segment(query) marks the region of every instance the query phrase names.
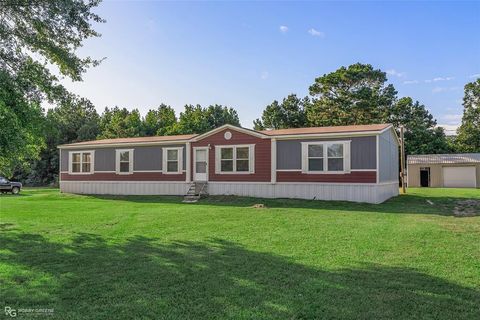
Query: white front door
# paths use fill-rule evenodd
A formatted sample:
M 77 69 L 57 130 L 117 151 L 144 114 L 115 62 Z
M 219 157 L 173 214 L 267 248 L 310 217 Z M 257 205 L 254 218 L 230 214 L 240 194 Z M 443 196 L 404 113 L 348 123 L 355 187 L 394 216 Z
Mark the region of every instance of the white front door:
M 208 148 L 195 148 L 194 151 L 194 180 L 197 181 L 207 181 L 208 173 Z

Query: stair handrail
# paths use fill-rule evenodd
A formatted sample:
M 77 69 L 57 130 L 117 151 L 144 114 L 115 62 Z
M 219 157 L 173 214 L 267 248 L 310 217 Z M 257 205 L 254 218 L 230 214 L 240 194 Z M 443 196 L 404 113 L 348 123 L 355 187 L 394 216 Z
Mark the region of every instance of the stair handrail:
M 201 196 L 204 189 L 207 184 L 207 182 L 203 183 L 203 184 L 199 192 L 199 196 L 200 194 Z

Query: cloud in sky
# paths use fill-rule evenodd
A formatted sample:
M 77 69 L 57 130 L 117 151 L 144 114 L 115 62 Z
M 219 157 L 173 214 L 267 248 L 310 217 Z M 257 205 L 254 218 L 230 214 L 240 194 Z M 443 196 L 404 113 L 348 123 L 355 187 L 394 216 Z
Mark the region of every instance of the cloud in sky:
M 406 73 L 404 72 L 400 72 L 394 69 L 385 70 L 387 71 L 385 72 L 389 75 L 395 76 L 401 78 L 406 76 Z
M 478 74 L 473 74 L 468 77 L 470 78 L 480 78 L 480 73 L 476 73 Z
M 436 78 L 424 80 L 425 83 L 429 83 L 441 81 L 449 81 L 454 79 L 454 77 L 434 77 Z
M 279 29 L 281 33 L 284 33 L 288 32 L 289 28 L 287 26 L 281 25 L 279 28 Z
M 266 71 L 262 71 L 264 72 L 261 72 L 260 78 L 263 80 L 265 80 L 269 77 L 269 73 Z
M 452 91 L 458 90 L 458 87 L 436 87 L 432 89 L 432 93 L 438 93 Z
M 312 28 L 308 30 L 308 33 L 313 36 L 317 37 L 321 37 L 321 38 L 325 37 L 325 33 L 321 31 L 319 31 L 313 28 Z
M 448 114 L 445 114 L 440 117 L 441 121 L 442 124 L 438 124 L 438 127 L 443 127 L 445 131 L 446 135 L 455 135 L 457 130 L 461 123 L 462 118 L 462 114 L 458 113 L 452 113 Z
M 453 77 L 437 77 L 433 79 L 434 82 L 441 81 L 447 81 L 452 80 L 455 78 Z
M 446 114 L 441 117 L 447 124 L 456 124 L 460 123 L 462 118 L 462 114 Z
M 456 135 L 456 132 L 459 126 L 459 123 L 458 125 L 442 124 L 438 124 L 437 127 L 441 127 L 444 128 L 445 132 L 445 133 L 447 136 Z
M 455 77 L 436 77 L 432 79 L 423 80 L 424 83 L 430 83 L 442 81 L 449 81 L 455 79 Z M 387 70 L 386 73 L 391 75 L 395 75 L 399 77 L 401 77 L 405 75 L 405 73 L 398 73 L 393 69 L 391 70 Z M 420 82 L 419 80 L 407 80 L 402 83 L 404 84 L 416 84 Z M 441 88 L 436 88 L 434 89 L 437 93 L 438 92 L 442 91 Z M 442 88 L 445 89 L 447 88 Z

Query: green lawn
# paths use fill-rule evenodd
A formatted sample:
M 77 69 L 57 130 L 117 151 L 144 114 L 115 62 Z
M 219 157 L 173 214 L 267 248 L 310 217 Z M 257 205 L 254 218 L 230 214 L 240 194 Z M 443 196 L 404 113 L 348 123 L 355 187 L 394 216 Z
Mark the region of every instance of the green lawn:
M 453 208 L 461 199 L 480 199 L 480 190 L 444 189 L 410 189 L 409 193 L 379 205 L 332 202 L 215 197 L 203 200 L 196 204 L 183 204 L 178 197 L 107 197 L 60 194 L 57 189 L 29 189 L 19 196 L 0 195 L 0 307 L 3 315 L 4 306 L 15 308 L 54 308 L 54 319 L 227 319 L 480 319 L 480 216 L 460 218 L 452 216 Z M 250 208 L 254 203 L 266 203 L 267 209 Z

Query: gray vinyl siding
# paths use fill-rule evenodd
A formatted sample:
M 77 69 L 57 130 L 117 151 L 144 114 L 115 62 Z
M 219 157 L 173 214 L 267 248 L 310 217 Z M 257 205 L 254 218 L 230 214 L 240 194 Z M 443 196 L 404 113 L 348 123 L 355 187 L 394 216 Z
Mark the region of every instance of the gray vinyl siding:
M 162 146 L 153 146 L 149 147 L 134 147 L 134 171 L 139 170 L 162 170 Z
M 96 171 L 115 171 L 115 149 L 113 148 L 102 148 L 100 149 L 92 149 L 96 151 L 95 152 L 94 160 L 95 164 L 94 169 Z
M 116 151 L 118 149 L 134 149 L 134 171 L 153 171 L 162 170 L 162 148 L 179 147 L 183 147 L 183 170 L 186 170 L 186 145 L 162 145 L 160 146 L 146 146 L 130 147 L 108 148 L 87 148 L 83 150 L 94 150 L 95 152 L 94 163 L 95 161 L 94 170 L 97 171 L 115 171 Z M 82 151 L 81 149 L 75 150 L 61 149 L 61 171 L 68 171 L 68 159 L 70 151 Z
M 393 128 L 379 135 L 379 182 L 390 182 L 399 180 L 399 148 L 397 140 L 394 133 Z
M 68 162 L 69 150 L 63 149 L 61 149 L 60 152 L 60 162 L 61 160 L 60 167 L 60 171 L 67 171 L 69 170 L 68 166 Z
M 376 136 L 367 136 L 365 137 L 348 137 L 333 139 L 321 139 L 283 140 L 277 141 L 277 169 L 282 170 L 288 170 L 301 169 L 301 160 L 302 156 L 301 149 L 301 142 L 330 141 L 336 141 L 351 140 L 351 169 L 369 169 L 376 170 Z
M 141 170 L 162 170 L 163 148 L 183 147 L 183 154 L 182 158 L 183 166 L 183 170 L 186 170 L 186 145 L 161 145 L 163 146 L 137 147 L 134 148 L 134 170 L 140 171 Z
M 301 169 L 301 141 L 297 140 L 286 140 L 282 141 L 277 141 L 277 169 Z

